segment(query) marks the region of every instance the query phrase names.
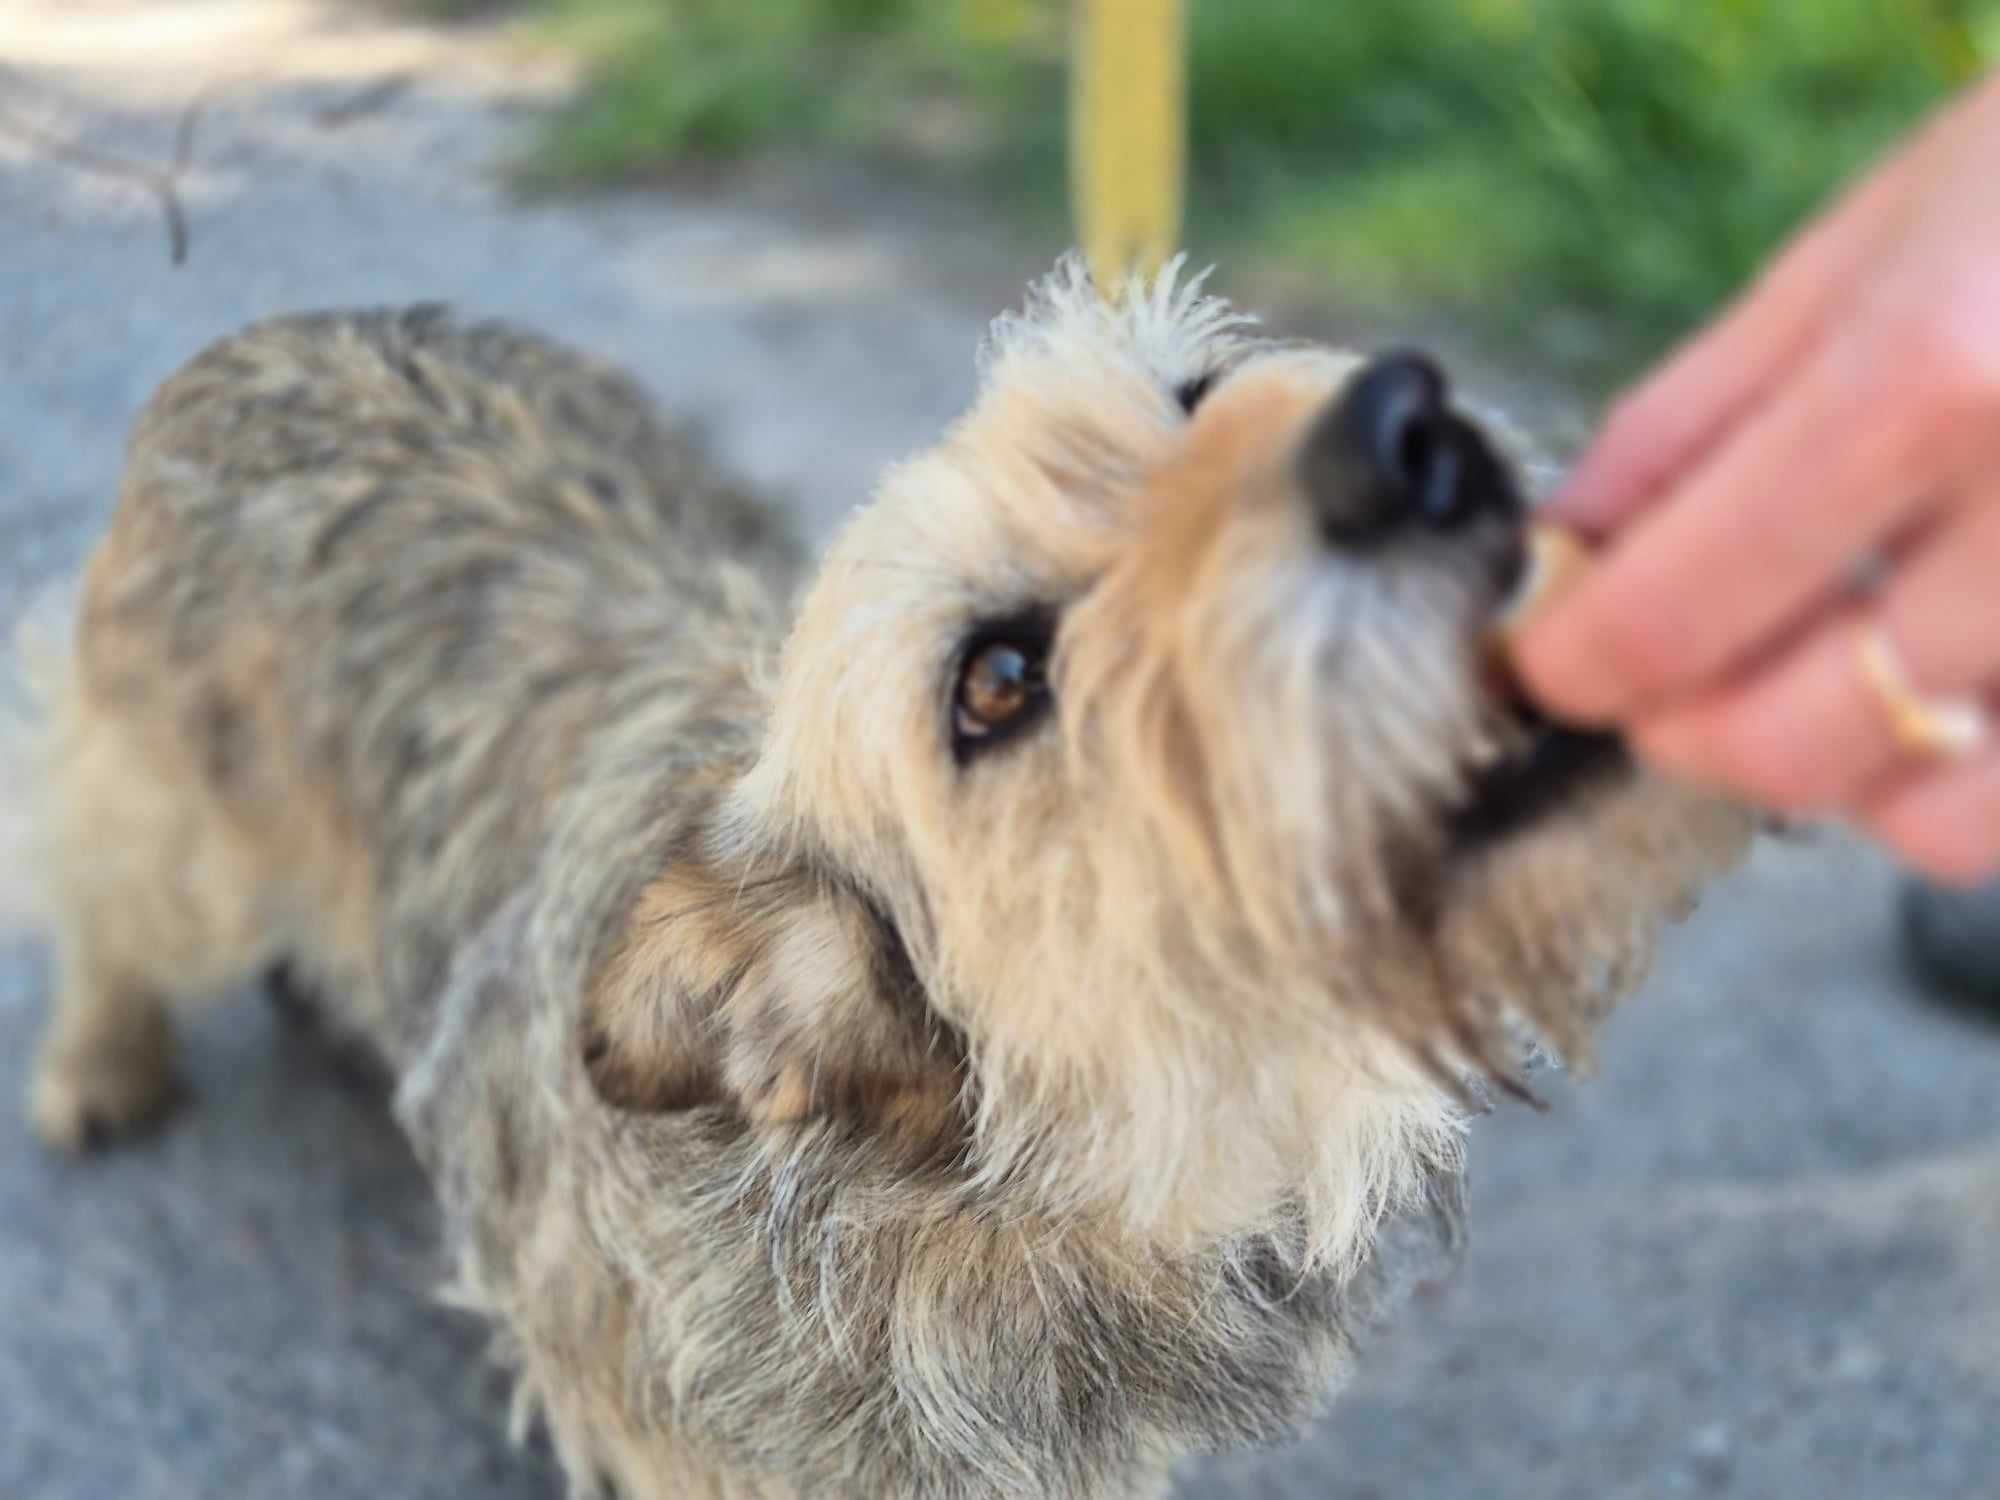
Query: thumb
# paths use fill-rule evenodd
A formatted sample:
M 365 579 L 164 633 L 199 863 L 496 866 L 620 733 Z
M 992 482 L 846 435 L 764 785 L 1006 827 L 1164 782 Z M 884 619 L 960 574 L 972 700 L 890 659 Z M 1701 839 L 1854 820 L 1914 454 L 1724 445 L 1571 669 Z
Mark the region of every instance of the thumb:
M 1757 410 L 1767 396 L 1810 354 L 1885 240 L 1893 235 L 1923 178 L 1921 168 L 1940 132 L 1935 129 L 1861 182 L 1787 248 L 1735 306 L 1617 404 L 1598 437 L 1549 506 L 1554 518 L 1596 538 L 1615 531 L 1662 496 Z

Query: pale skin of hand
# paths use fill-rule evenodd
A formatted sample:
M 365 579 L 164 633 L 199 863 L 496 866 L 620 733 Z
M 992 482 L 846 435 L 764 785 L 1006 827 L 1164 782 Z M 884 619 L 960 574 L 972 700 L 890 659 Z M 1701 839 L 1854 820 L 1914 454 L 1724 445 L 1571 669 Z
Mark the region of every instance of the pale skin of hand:
M 1846 819 L 1867 830 L 1914 867 L 1940 880 L 1965 883 L 2000 873 L 2000 733 L 1964 762 L 1930 763 L 1903 751 L 1856 661 L 1863 624 L 1881 624 L 1924 694 L 1975 695 L 2000 712 L 2000 75 L 1990 77 L 1940 113 L 1809 227 L 1730 310 L 1622 399 L 1550 510 L 1601 547 L 1594 564 L 1523 631 L 1516 660 L 1530 692 L 1559 718 L 1623 729 L 1639 756 L 1671 775 L 1727 790 L 1782 814 Z M 1865 601 L 1851 586 L 1856 561 L 1874 555 L 1888 566 Z

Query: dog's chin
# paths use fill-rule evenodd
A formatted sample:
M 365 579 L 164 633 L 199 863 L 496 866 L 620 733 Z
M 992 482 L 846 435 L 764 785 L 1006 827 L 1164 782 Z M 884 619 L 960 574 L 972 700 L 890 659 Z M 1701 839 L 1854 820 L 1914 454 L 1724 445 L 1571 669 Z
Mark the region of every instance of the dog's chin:
M 1445 813 L 1444 844 L 1449 859 L 1473 860 L 1521 840 L 1584 800 L 1632 777 L 1635 766 L 1622 739 L 1613 733 L 1575 729 L 1556 724 L 1525 708 L 1514 713 L 1518 731 L 1505 754 L 1473 775 L 1461 796 Z

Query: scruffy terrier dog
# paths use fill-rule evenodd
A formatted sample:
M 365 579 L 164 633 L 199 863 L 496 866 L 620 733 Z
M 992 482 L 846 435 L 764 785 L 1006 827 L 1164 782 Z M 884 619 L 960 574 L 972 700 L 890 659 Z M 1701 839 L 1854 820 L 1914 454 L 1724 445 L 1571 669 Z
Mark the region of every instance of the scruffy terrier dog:
M 394 1070 L 399 1113 L 441 1196 L 459 1297 L 491 1318 L 578 1491 L 661 1497 L 1131 1497 L 1160 1494 L 1181 1455 L 1278 1439 L 1314 1413 L 1347 1363 L 1393 1227 L 1453 1201 L 1467 1100 L 1517 1076 L 1528 1040 L 1574 1055 L 1700 883 L 1740 853 L 1750 824 L 1737 810 L 1647 778 L 1608 741 L 1543 725 L 1495 683 L 1480 643 L 1522 563 L 1523 505 L 1509 466 L 1421 358 L 1355 358 L 1269 341 L 1173 273 L 1107 301 L 1068 263 L 993 333 L 978 403 L 932 450 L 894 469 L 809 580 L 780 520 L 720 478 L 623 377 L 531 335 L 426 309 L 289 317 L 224 340 L 168 381 L 139 422 L 117 518 L 85 574 L 74 643 L 47 677 L 36 803 L 61 986 L 29 1107 L 42 1137 L 70 1149 L 141 1122 L 169 1096 L 172 1009 L 284 964 Z

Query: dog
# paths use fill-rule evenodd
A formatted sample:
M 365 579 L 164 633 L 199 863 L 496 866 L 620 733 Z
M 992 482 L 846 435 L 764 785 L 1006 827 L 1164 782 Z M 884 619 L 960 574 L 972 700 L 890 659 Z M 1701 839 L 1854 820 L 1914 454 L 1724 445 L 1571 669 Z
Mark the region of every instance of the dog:
M 1176 266 L 1105 295 L 1068 259 L 991 331 L 975 405 L 928 451 L 892 469 L 814 569 L 786 526 L 618 373 L 537 335 L 428 306 L 282 317 L 221 341 L 167 380 L 137 422 L 115 519 L 82 576 L 72 642 L 35 660 L 33 842 L 59 983 L 28 1111 L 46 1143 L 73 1151 L 142 1126 L 172 1097 L 172 1012 L 280 967 L 394 1074 L 396 1110 L 440 1198 L 454 1299 L 489 1319 L 518 1382 L 517 1420 L 545 1420 L 574 1492 L 663 1497 L 1133 1497 L 1161 1495 L 1179 1458 L 1283 1439 L 1323 1408 L 1379 1303 L 1402 1227 L 1454 1221 L 1468 1114 L 1545 1048 L 1583 1064 L 1595 1023 L 1638 981 L 1663 931 L 1752 836 L 1741 809 L 1642 772 L 1611 738 L 1544 723 L 1493 673 L 1485 641 L 1520 576 L 1529 502 L 1503 430 L 1455 402 L 1437 365 L 1413 353 L 1361 356 L 1269 338 Z

